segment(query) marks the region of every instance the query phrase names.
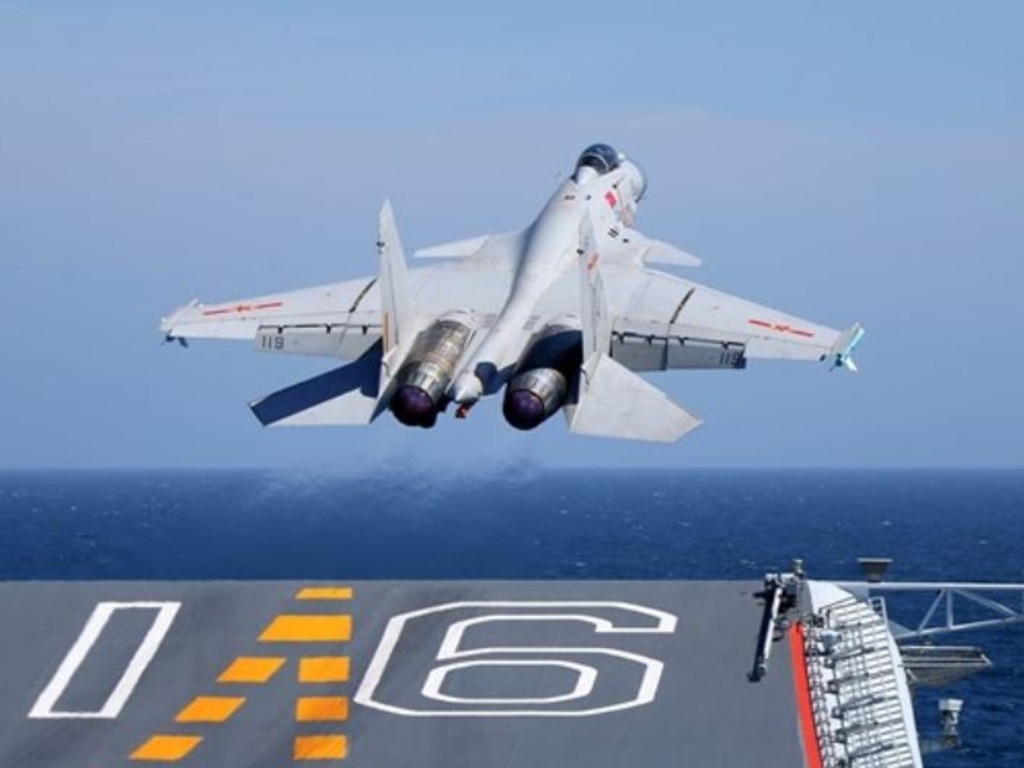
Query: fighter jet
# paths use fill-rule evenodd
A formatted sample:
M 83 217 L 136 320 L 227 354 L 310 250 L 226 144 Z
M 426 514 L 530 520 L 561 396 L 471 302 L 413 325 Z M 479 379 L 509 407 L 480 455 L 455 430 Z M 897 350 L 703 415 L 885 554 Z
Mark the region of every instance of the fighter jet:
M 520 231 L 476 237 L 419 250 L 413 256 L 431 263 L 408 268 L 390 203 L 384 202 L 378 221 L 379 274 L 322 286 L 211 305 L 194 301 L 163 318 L 160 328 L 169 341 L 208 338 L 249 340 L 260 352 L 321 356 L 352 362 L 249 403 L 263 425 L 366 425 L 388 411 L 405 426 L 430 428 L 449 407 L 463 419 L 481 399 L 503 392 L 503 413 L 510 426 L 532 430 L 561 409 L 571 433 L 674 443 L 702 422 L 638 374 L 675 369 L 743 369 L 751 359 L 814 360 L 856 371 L 851 355 L 864 333 L 859 324 L 841 332 L 715 290 L 651 265 L 693 268 L 700 259 L 633 228 L 647 185 L 637 164 L 607 144 L 595 144 L 582 151 L 571 176 L 559 185 L 533 222 Z

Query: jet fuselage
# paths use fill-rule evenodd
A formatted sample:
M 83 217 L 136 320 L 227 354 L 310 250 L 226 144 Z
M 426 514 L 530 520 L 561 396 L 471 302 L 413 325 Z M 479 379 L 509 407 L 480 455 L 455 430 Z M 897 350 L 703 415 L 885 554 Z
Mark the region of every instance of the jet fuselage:
M 559 186 L 526 232 L 515 273 L 507 299 L 493 325 L 463 363 L 449 390 L 449 397 L 461 406 L 461 414 L 484 395 L 497 391 L 525 350 L 524 345 L 529 339 L 522 334 L 538 303 L 556 280 L 575 265 L 580 241 L 580 227 L 588 210 L 595 225 L 631 224 L 644 189 L 644 178 L 638 167 L 606 145 L 596 145 L 584 151 L 572 176 Z M 593 152 L 602 152 L 605 158 L 587 155 Z

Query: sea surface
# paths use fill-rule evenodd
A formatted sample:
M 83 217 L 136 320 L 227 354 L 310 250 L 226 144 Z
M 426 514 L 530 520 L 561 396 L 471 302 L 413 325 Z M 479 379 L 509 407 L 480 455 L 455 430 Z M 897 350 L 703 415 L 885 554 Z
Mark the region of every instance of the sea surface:
M 540 579 L 760 579 L 766 571 L 788 570 L 794 557 L 801 557 L 811 578 L 858 579 L 857 556 L 893 557 L 892 580 L 1024 582 L 1024 471 L 772 471 L 628 470 L 546 471 L 516 463 L 478 478 L 461 471 L 414 473 L 393 467 L 374 475 L 355 476 L 277 471 L 60 471 L 0 472 L 0 579 L 372 579 L 377 578 Z M 950 695 L 965 699 L 961 748 L 926 754 L 926 766 L 1024 766 L 1024 625 L 946 637 L 943 642 L 982 645 L 997 667 L 950 689 L 921 691 L 916 698 L 919 729 L 926 740 L 938 739 L 938 697 Z M 914 624 L 927 605 L 891 599 L 890 616 Z

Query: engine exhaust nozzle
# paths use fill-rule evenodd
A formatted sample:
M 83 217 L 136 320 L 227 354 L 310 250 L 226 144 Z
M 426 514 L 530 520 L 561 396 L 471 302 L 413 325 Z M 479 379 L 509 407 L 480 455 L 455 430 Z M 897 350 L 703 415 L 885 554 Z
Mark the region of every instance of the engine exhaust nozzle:
M 442 318 L 422 332 L 416 340 L 405 362 L 396 377 L 396 385 L 389 402 L 389 408 L 399 422 L 405 425 L 429 428 L 435 425 L 438 412 L 444 408 L 447 402 L 445 393 L 454 375 L 455 367 L 475 329 L 473 325 L 461 319 Z

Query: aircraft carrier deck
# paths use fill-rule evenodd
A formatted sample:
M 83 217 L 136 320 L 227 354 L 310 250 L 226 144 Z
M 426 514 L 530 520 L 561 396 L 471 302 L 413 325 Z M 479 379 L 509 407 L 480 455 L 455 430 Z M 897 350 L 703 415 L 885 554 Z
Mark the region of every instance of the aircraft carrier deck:
M 870 609 L 831 585 L 811 582 L 800 607 L 783 602 L 777 620 L 759 582 L 530 582 L 389 582 L 311 583 L 307 582 L 1 582 L 0 766 L 102 768 L 146 764 L 243 767 L 342 763 L 357 766 L 474 767 L 748 766 L 921 765 L 906 686 L 891 639 Z M 766 647 L 771 650 L 764 675 L 752 674 Z

